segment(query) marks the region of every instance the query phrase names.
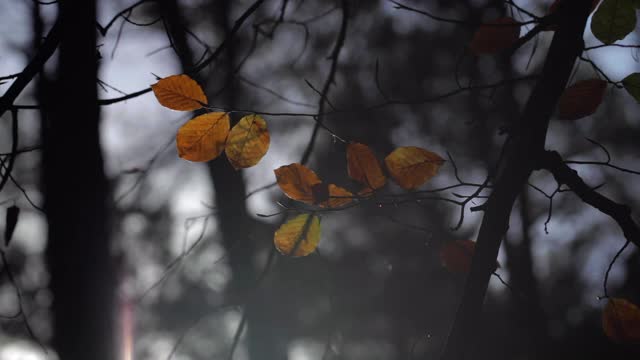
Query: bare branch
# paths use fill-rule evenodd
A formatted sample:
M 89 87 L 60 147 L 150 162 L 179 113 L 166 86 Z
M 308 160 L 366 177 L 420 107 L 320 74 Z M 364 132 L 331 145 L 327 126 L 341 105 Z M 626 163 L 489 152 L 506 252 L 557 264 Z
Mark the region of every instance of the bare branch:
M 338 58 L 345 41 L 349 14 L 349 10 L 347 0 L 342 0 L 342 18 L 341 25 L 334 48 L 329 58 L 331 61 L 331 66 L 325 82 L 320 94 L 318 106 L 320 114 L 324 113 L 324 107 L 327 100 L 331 84 L 334 82 L 337 69 Z M 313 131 L 308 144 L 303 153 L 300 163 L 305 165 L 309 159 L 314 146 L 317 135 L 320 128 L 323 124 L 323 115 L 317 116 Z
M 640 228 L 631 216 L 631 209 L 626 205 L 617 203 L 592 189 L 583 180 L 576 171 L 572 169 L 565 163 L 557 152 L 553 151 L 545 151 L 541 159 L 540 167 L 546 169 L 552 173 L 558 183 L 568 185 L 581 200 L 613 218 L 618 223 L 626 238 L 640 248 Z

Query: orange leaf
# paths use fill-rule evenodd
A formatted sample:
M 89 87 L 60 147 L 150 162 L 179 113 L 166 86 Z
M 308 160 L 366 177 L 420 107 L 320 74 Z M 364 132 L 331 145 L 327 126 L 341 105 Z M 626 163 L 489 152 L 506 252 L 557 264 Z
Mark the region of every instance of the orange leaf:
M 408 146 L 410 147 L 400 147 L 396 149 L 385 158 L 385 164 L 390 174 L 398 185 L 405 189 L 409 190 L 414 189 L 422 185 L 437 174 L 438 170 L 444 162 L 444 159 L 434 153 L 418 147 Z
M 347 155 L 348 175 L 354 180 L 364 184 L 367 188 L 375 190 L 383 187 L 386 183 L 386 179 L 379 162 L 370 148 L 366 145 L 359 143 L 351 143 L 347 145 Z
M 313 171 L 303 165 L 297 163 L 293 163 L 274 170 L 276 176 L 277 184 L 285 194 L 285 195 L 294 200 L 297 200 L 309 204 L 313 204 L 314 202 L 313 186 L 322 182 Z
M 175 75 L 159 80 L 156 84 L 150 85 L 157 99 L 161 105 L 174 110 L 191 111 L 199 109 L 208 103 L 207 98 L 199 84 L 188 76 L 183 74 L 181 75 Z
M 457 240 L 455 241 L 447 241 L 441 248 L 439 254 L 441 263 L 449 272 L 456 273 L 463 273 L 465 274 L 469 272 L 471 266 L 471 262 L 475 249 L 475 242 L 468 240 Z
M 270 141 L 270 137 L 265 120 L 258 115 L 249 115 L 242 118 L 231 130 L 227 139 L 225 151 L 228 158 L 231 164 L 235 169 L 246 168 L 256 165 L 266 153 L 269 147 Z
M 471 51 L 477 55 L 495 53 L 506 48 L 507 48 L 516 42 L 520 36 L 520 25 L 513 19 L 509 17 L 503 17 L 482 25 L 481 25 L 474 35 L 469 46 Z
M 224 148 L 230 125 L 228 113 L 215 112 L 198 116 L 184 124 L 178 131 L 176 139 L 178 154 L 183 159 L 196 162 L 203 162 L 211 160 L 220 155 Z
M 604 309 L 602 317 L 602 324 L 605 334 L 612 340 L 619 343 L 625 343 L 636 344 L 640 343 L 640 308 L 634 304 L 622 298 L 610 298 Z
M 301 214 L 288 221 L 277 230 L 274 235 L 274 243 L 278 251 L 285 255 L 296 257 L 306 256 L 315 251 L 318 245 L 320 237 L 320 220 L 318 216 L 310 214 Z
M 566 89 L 565 89 L 559 100 L 559 109 L 558 118 L 566 120 L 575 120 L 593 114 L 597 109 L 603 100 L 607 85 L 606 81 L 598 79 L 590 79 L 577 82 Z
M 344 206 L 352 202 L 353 200 L 353 194 L 347 190 L 343 188 L 333 184 L 329 184 L 328 187 L 329 199 L 323 202 L 320 202 L 319 206 L 323 207 L 332 208 L 336 208 Z

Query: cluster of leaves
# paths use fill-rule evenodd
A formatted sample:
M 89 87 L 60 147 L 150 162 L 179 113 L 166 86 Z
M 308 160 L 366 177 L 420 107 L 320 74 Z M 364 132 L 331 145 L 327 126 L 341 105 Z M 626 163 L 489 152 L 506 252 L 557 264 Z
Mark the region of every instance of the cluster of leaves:
M 236 169 L 246 168 L 256 165 L 267 152 L 270 144 L 270 137 L 266 122 L 261 116 L 254 114 L 247 115 L 231 128 L 229 114 L 225 112 L 208 112 L 192 119 L 180 127 L 176 136 L 176 143 L 179 156 L 186 160 L 197 162 L 205 162 L 215 159 L 224 151 L 231 165 Z M 151 87 L 160 104 L 170 109 L 182 111 L 193 111 L 208 107 L 208 100 L 199 84 L 187 75 L 174 75 L 160 80 Z
M 190 120 L 179 129 L 176 138 L 178 154 L 183 159 L 196 162 L 205 162 L 215 159 L 224 151 L 228 160 L 235 169 L 247 168 L 256 165 L 269 149 L 270 137 L 265 120 L 257 114 L 245 115 L 231 130 L 228 112 L 207 112 Z M 346 152 L 349 176 L 364 187 L 356 194 L 334 184 L 326 184 L 310 169 L 299 163 L 290 164 L 274 170 L 277 183 L 287 197 L 302 203 L 323 208 L 343 208 L 358 199 L 370 197 L 387 183 L 387 177 L 372 149 L 362 143 L 349 143 Z M 418 147 L 398 147 L 384 159 L 387 172 L 400 187 L 407 190 L 416 189 L 435 176 L 445 160 L 437 154 Z M 276 248 L 283 254 L 296 257 L 305 256 L 316 250 L 320 237 L 320 218 L 314 211 L 296 216 L 285 223 L 275 232 L 274 241 Z M 181 111 L 209 110 L 207 97 L 199 84 L 187 75 L 181 74 L 164 78 L 150 86 L 160 104 L 170 109 Z
M 387 177 L 383 168 L 372 149 L 364 144 L 353 142 L 347 145 L 346 154 L 348 176 L 362 186 L 356 195 L 342 187 L 332 184 L 325 184 L 314 171 L 299 163 L 293 163 L 274 170 L 278 185 L 287 197 L 305 204 L 329 209 L 343 208 L 360 199 L 365 199 L 374 195 L 375 191 L 382 189 L 387 184 Z M 384 160 L 386 172 L 404 190 L 413 190 L 421 186 L 435 176 L 445 160 L 433 152 L 417 147 L 410 146 L 396 148 Z M 320 229 L 319 217 L 313 212 L 309 214 L 298 215 L 281 226 L 277 232 L 274 241 L 276 248 L 283 254 L 294 256 L 305 256 L 313 252 L 318 245 Z

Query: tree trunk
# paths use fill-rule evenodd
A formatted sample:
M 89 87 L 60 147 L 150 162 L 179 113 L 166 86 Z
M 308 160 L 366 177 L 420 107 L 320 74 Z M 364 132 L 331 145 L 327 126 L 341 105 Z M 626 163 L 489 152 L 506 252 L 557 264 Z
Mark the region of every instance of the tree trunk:
M 470 273 L 465 284 L 465 291 L 441 358 L 445 360 L 455 360 L 472 359 L 474 350 L 473 340 L 477 335 L 481 320 L 482 305 L 490 276 L 493 270 L 501 241 L 508 228 L 510 214 L 517 196 L 526 182 L 530 174 L 537 167 L 537 160 L 543 153 L 549 120 L 555 108 L 558 99 L 565 87 L 576 59 L 583 47 L 583 32 L 588 15 L 590 2 L 581 0 L 568 0 L 561 3 L 558 10 L 558 15 L 561 20 L 550 47 L 540 80 L 536 85 L 526 105 L 520 120 L 511 127 L 509 136 L 504 146 L 504 157 L 498 167 L 498 171 L 494 181 L 494 189 L 484 208 L 484 215 L 479 233 L 477 246 Z
M 61 27 L 61 39 L 56 77 L 51 84 L 42 84 L 42 99 L 43 183 L 45 207 L 48 225 L 48 240 L 46 254 L 50 275 L 50 287 L 53 294 L 52 312 L 53 316 L 53 347 L 61 360 L 115 360 L 114 293 L 115 276 L 111 257 L 109 216 L 108 205 L 110 194 L 104 173 L 99 134 L 99 112 L 96 87 L 97 63 L 95 28 L 96 11 L 95 0 L 59 1 L 59 23 Z
M 249 357 L 254 360 L 265 360 L 286 359 L 285 349 L 272 326 L 273 316 L 268 310 L 270 303 L 266 297 L 262 297 L 260 302 L 251 301 L 255 296 L 249 294 L 256 285 L 257 270 L 254 263 L 257 247 L 256 240 L 251 237 L 252 233 L 261 234 L 261 229 L 266 226 L 257 222 L 249 216 L 246 206 L 246 188 L 242 171 L 233 169 L 223 152 L 220 157 L 210 162 L 207 167 L 215 190 L 215 202 L 218 223 L 233 275 L 230 288 L 231 297 L 241 302 L 248 301 L 244 306 Z M 163 12 L 166 16 L 175 49 L 184 70 L 193 69 L 194 50 L 188 45 L 185 29 L 186 22 L 183 17 L 182 12 L 175 0 L 163 1 Z M 225 79 L 221 82 L 225 87 L 215 105 L 231 108 L 235 107 L 237 91 L 232 82 L 234 75 L 236 39 L 232 39 L 218 62 L 224 73 Z M 214 16 L 214 25 L 220 29 L 223 38 L 230 36 L 232 20 L 231 16 L 231 0 L 212 0 L 208 6 Z M 194 74 L 195 79 L 205 87 L 208 81 Z

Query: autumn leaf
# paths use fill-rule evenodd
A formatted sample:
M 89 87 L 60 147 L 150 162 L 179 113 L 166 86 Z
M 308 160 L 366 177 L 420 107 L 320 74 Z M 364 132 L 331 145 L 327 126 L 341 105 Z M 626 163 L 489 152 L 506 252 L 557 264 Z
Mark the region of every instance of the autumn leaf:
M 269 147 L 270 141 L 270 137 L 265 120 L 261 116 L 253 114 L 243 117 L 230 131 L 227 139 L 225 151 L 228 159 L 235 169 L 246 168 L 256 165 L 266 153 Z
M 622 80 L 622 83 L 627 92 L 640 104 L 640 73 L 634 73 L 629 75 Z
M 595 37 L 605 44 L 611 44 L 624 38 L 634 30 L 636 25 L 636 15 L 634 5 L 631 0 L 604 0 L 595 13 L 592 18 L 591 25 L 591 30 Z
M 396 183 L 403 188 L 409 190 L 414 189 L 422 185 L 435 176 L 445 160 L 438 155 L 434 153 L 418 147 L 408 146 L 410 147 L 400 147 L 396 149 L 385 158 L 385 164 L 390 174 Z
M 353 194 L 347 190 L 334 184 L 329 184 L 328 187 L 329 198 L 325 201 L 319 203 L 319 206 L 329 208 L 338 208 L 347 205 L 353 201 Z
M 318 245 L 320 237 L 320 220 L 318 216 L 311 214 L 301 214 L 291 219 L 281 226 L 274 234 L 274 243 L 278 251 L 283 254 L 295 257 L 299 257 L 306 256 L 315 251 Z
M 160 80 L 155 84 L 151 85 L 154 94 L 161 105 L 174 110 L 187 111 L 193 111 L 201 108 L 208 103 L 207 98 L 199 84 L 188 76 L 183 74 L 181 75 L 174 75 Z
M 520 25 L 513 18 L 507 17 L 503 17 L 482 25 L 478 29 L 474 34 L 469 47 L 472 53 L 478 55 L 495 53 L 506 48 L 507 48 L 516 42 L 520 36 Z
M 566 120 L 575 120 L 593 114 L 597 109 L 603 100 L 607 84 L 606 81 L 598 79 L 591 79 L 579 81 L 569 87 L 564 91 L 559 100 L 559 109 L 558 118 Z
M 456 273 L 463 273 L 465 274 L 469 272 L 473 255 L 475 250 L 475 242 L 468 240 L 447 241 L 441 248 L 439 254 L 441 263 L 449 272 Z
M 622 298 L 610 298 L 604 309 L 602 317 L 602 324 L 605 334 L 612 340 L 619 343 L 637 344 L 640 343 L 640 309 L 634 304 Z
M 364 185 L 369 189 L 376 190 L 383 187 L 386 183 L 386 179 L 379 162 L 372 150 L 366 145 L 359 143 L 351 143 L 347 145 L 346 157 L 347 157 L 348 174 L 352 179 Z
M 472 259 L 475 252 L 476 242 L 469 240 L 457 240 L 446 242 L 441 248 L 439 252 L 440 259 L 442 266 L 452 273 L 466 274 L 470 271 Z M 496 267 L 494 270 L 500 267 L 500 265 L 496 260 Z
M 322 182 L 315 173 L 310 169 L 299 163 L 293 163 L 274 170 L 276 177 L 277 184 L 285 194 L 289 198 L 313 205 L 314 201 L 313 186 Z
M 220 155 L 224 149 L 225 144 L 230 126 L 228 113 L 215 112 L 198 116 L 184 124 L 178 131 L 176 138 L 177 147 L 179 156 L 186 160 L 197 162 L 203 162 L 211 160 Z

